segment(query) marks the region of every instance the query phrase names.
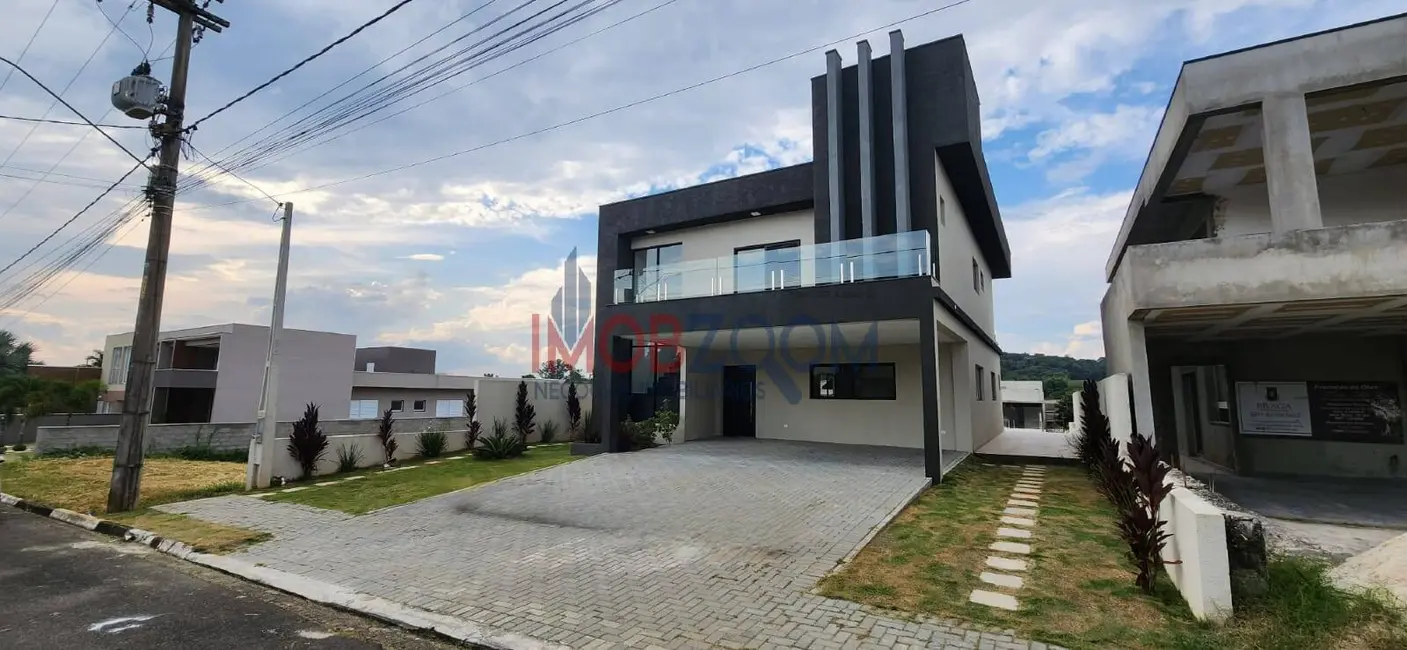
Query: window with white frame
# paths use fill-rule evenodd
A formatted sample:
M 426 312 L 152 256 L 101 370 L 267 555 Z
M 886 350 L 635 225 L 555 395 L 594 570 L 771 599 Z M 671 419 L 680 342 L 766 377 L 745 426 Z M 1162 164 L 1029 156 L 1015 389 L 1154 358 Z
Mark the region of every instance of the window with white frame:
M 125 384 L 127 374 L 130 362 L 130 346 L 120 346 L 113 349 L 112 354 L 112 362 L 109 368 L 107 383 L 121 385 Z
M 427 407 L 427 400 L 413 400 L 413 411 L 418 412 L 425 412 Z
M 404 400 L 391 400 L 390 405 L 390 410 L 394 413 L 404 412 Z
M 459 417 L 463 415 L 463 402 L 459 400 L 436 400 L 435 416 L 440 418 L 453 417 Z
M 350 400 L 349 419 L 359 420 L 376 419 L 380 418 L 379 407 L 379 400 Z
M 975 368 L 975 394 L 977 402 L 985 399 L 984 394 L 984 370 L 982 366 L 978 365 Z

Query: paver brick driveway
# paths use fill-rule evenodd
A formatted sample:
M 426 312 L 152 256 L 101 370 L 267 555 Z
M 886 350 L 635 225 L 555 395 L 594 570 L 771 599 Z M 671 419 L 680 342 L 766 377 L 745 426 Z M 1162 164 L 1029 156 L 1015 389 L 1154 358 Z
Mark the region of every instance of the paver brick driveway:
M 307 507 L 236 496 L 193 501 L 163 507 L 204 519 L 269 530 L 276 538 L 240 553 L 246 559 L 409 605 L 571 647 L 894 647 L 898 646 L 971 647 L 992 642 L 1015 643 L 1010 637 L 967 630 L 940 621 L 916 622 L 891 619 L 859 605 L 809 594 L 809 590 L 890 515 L 926 485 L 920 451 L 751 440 L 712 440 L 634 453 L 597 456 L 487 485 L 357 517 Z

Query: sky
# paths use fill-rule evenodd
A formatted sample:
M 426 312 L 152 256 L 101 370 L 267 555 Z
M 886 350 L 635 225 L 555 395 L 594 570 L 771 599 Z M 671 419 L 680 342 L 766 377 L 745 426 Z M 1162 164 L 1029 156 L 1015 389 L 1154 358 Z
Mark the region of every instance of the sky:
M 279 233 L 269 193 L 296 206 L 285 326 L 356 334 L 359 344 L 436 348 L 440 372 L 516 375 L 531 369 L 531 314 L 547 313 L 569 251 L 578 249 L 584 270 L 594 277 L 598 204 L 810 160 L 809 78 L 824 72 L 824 51 L 832 41 L 850 63 L 861 31 L 883 56 L 890 24 L 941 6 L 940 0 L 623 0 L 589 19 L 447 82 L 388 113 L 460 85 L 462 89 L 318 147 L 266 161 L 234 178 L 227 176 L 177 198 L 162 329 L 269 320 Z M 911 46 L 961 33 L 966 40 L 980 95 L 984 149 L 1012 252 L 1013 277 L 995 282 L 997 339 L 1005 351 L 1102 357 L 1098 309 L 1106 286 L 1102 269 L 1183 60 L 1407 11 L 1407 0 L 972 0 L 899 25 Z M 148 26 L 144 4 L 125 0 L 12 0 L 0 25 L 0 55 L 15 60 L 85 115 L 99 123 L 141 125 L 110 108 L 110 85 L 147 57 L 159 79 L 168 79 L 175 21 L 160 8 Z M 223 33 L 207 33 L 192 53 L 187 116 L 206 115 L 390 7 L 393 0 L 227 0 L 210 8 L 233 24 Z M 418 0 L 275 84 L 204 123 L 193 134 L 185 171 L 359 73 L 372 80 L 522 2 L 501 0 L 397 56 L 397 52 L 489 0 Z M 0 261 L 8 264 L 36 245 L 134 165 L 127 155 L 91 128 L 0 120 Z M 145 219 L 120 228 L 79 262 L 0 314 L 0 326 L 38 345 L 37 358 L 51 364 L 78 363 L 109 334 L 132 330 L 147 237 Z M 98 227 L 146 181 L 141 171 L 0 278 L 0 293 L 71 249 L 70 237 Z M 0 115 L 74 119 L 72 113 L 17 73 L 0 85 Z M 613 113 L 526 137 L 517 137 L 803 51 L 799 56 Z M 123 146 L 142 154 L 152 145 L 142 130 L 108 130 Z M 555 48 L 660 4 L 655 10 L 550 53 Z M 365 175 L 470 149 L 475 150 L 392 173 Z

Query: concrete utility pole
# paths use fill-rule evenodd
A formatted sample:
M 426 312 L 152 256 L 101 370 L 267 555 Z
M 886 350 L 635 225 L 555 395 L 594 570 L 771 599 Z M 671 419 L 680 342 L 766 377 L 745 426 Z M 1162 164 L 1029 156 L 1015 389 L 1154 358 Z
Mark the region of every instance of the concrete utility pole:
M 138 501 L 145 443 L 144 439 L 153 395 L 152 382 L 170 243 L 172 216 L 178 176 L 188 70 L 195 24 L 218 32 L 229 23 L 200 8 L 191 0 L 150 0 L 155 4 L 176 13 L 179 19 L 170 83 L 164 105 L 165 121 L 153 127 L 153 133 L 161 142 L 158 166 L 151 174 L 146 192 L 152 203 L 149 236 L 140 292 L 122 414 L 107 504 L 108 513 L 132 510 Z
M 246 489 L 269 487 L 273 479 L 278 406 L 280 347 L 282 333 L 291 238 L 293 207 L 292 202 L 283 202 L 284 213 L 270 328 L 270 339 L 266 363 L 256 434 L 251 444 L 246 481 Z

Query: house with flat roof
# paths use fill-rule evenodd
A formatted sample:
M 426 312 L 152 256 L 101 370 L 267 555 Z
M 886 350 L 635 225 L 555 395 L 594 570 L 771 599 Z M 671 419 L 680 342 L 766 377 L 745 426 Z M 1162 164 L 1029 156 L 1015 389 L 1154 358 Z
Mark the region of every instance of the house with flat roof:
M 856 65 L 844 66 L 839 51 L 827 52 L 825 73 L 811 79 L 814 161 L 602 206 L 600 210 L 593 405 L 610 452 L 628 448 L 619 426 L 627 417 L 638 421 L 668 407 L 682 414 L 675 441 L 730 436 L 922 449 L 928 476 L 935 477 L 1002 431 L 998 354 L 992 305 L 995 280 L 1011 276 L 1010 254 L 982 151 L 979 102 L 964 40 L 958 36 L 906 49 L 899 31 L 890 34 L 890 55 L 872 59 L 869 43 L 859 42 Z
M 1045 426 L 1045 411 L 1046 403 L 1043 384 L 1039 381 L 1025 381 L 1003 380 L 1000 384 L 1000 399 L 1002 403 L 1004 423 L 1005 427 L 1043 430 Z
M 1135 430 L 1155 437 L 1170 459 L 1242 474 L 1407 477 L 1402 408 L 1407 376 L 1407 49 L 1407 14 L 1185 62 L 1106 266 L 1109 286 L 1101 307 L 1109 371 L 1129 376 Z

